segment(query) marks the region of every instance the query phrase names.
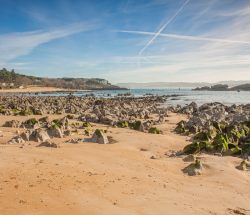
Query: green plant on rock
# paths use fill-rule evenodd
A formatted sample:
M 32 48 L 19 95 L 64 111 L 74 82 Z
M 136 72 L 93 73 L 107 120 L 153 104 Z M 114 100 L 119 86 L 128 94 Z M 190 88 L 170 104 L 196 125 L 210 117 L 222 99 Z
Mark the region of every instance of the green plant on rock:
M 28 119 L 25 123 L 25 124 L 34 125 L 38 123 L 38 121 L 34 118 L 30 118 L 32 119 Z
M 13 107 L 12 111 L 14 115 L 18 115 L 20 112 L 18 109 L 14 108 Z
M 239 154 L 237 155 L 241 154 L 242 150 L 240 147 L 231 143 L 230 144 L 229 142 L 227 151 L 224 152 L 224 155 L 236 155 Z
M 239 146 L 241 149 L 241 153 L 243 154 L 247 154 L 249 157 L 250 153 L 250 139 L 248 142 L 246 141 L 239 144 Z
M 26 110 L 21 110 L 19 113 L 19 115 L 24 116 L 32 115 L 34 113 L 29 109 L 24 109 Z
M 219 132 L 224 132 L 226 125 L 224 123 L 214 122 L 216 121 L 212 122 L 213 127 Z
M 90 136 L 90 129 L 88 128 L 87 127 L 84 131 L 84 133 L 86 136 Z
M 196 142 L 205 141 L 209 141 L 211 137 L 210 136 L 208 132 L 202 131 L 204 132 L 200 132 L 196 134 L 193 138 L 193 141 L 198 141 Z
M 5 112 L 4 108 L 1 106 L 0 107 L 0 114 L 4 114 Z
M 54 128 L 61 128 L 62 126 L 62 122 L 60 120 L 56 119 L 55 118 L 52 122 L 52 123 L 51 127 Z
M 241 138 L 246 136 L 246 134 L 244 130 L 244 129 L 239 130 L 236 128 L 234 129 L 233 129 L 229 132 L 227 134 L 231 142 L 238 143 L 240 139 Z
M 204 141 L 200 142 L 194 142 L 185 146 L 183 150 L 183 153 L 188 154 L 195 154 L 199 153 L 203 151 L 209 152 L 213 152 L 214 150 L 214 145 L 207 141 Z
M 134 122 L 129 124 L 129 127 L 135 130 L 139 130 L 140 127 L 142 123 L 141 121 L 136 121 Z
M 83 122 L 82 126 L 85 128 L 92 127 L 92 125 L 88 122 Z
M 122 121 L 118 123 L 118 127 L 124 128 L 128 128 L 129 127 L 129 123 L 126 121 Z
M 95 134 L 99 137 L 103 136 L 102 135 L 102 133 L 104 133 L 102 129 L 96 129 L 94 133 Z
M 194 142 L 196 143 L 192 143 L 185 146 L 183 150 L 183 153 L 188 154 L 196 154 L 200 152 L 201 151 L 200 148 L 200 143 L 198 142 Z
M 185 121 L 181 120 L 183 121 L 179 121 L 181 122 L 177 123 L 177 127 L 175 128 L 175 132 L 179 134 L 182 134 L 186 132 L 185 127 Z
M 151 127 L 148 132 L 152 134 L 161 134 L 162 133 L 161 130 L 155 127 Z

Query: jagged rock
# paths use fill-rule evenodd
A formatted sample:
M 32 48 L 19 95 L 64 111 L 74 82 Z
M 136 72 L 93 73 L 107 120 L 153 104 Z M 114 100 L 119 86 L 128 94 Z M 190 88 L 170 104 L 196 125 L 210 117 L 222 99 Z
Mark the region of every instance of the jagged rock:
M 183 159 L 184 162 L 194 162 L 196 160 L 196 156 L 192 154 L 189 155 L 184 158 Z
M 57 144 L 53 142 L 51 142 L 47 140 L 48 141 L 43 142 L 36 147 L 47 147 L 57 148 L 61 147 Z
M 38 120 L 40 125 L 42 126 L 40 127 L 48 127 L 50 123 L 49 118 L 46 116 L 47 117 L 43 117 Z
M 68 143 L 77 144 L 82 141 L 82 139 L 71 139 L 65 142 Z
M 103 144 L 108 144 L 109 142 L 108 138 L 107 137 L 103 131 L 99 129 L 96 129 L 91 139 L 91 141 L 96 143 Z
M 155 127 L 151 127 L 148 132 L 152 134 L 160 134 L 163 132 L 161 130 Z
M 29 138 L 30 141 L 40 142 L 44 142 L 50 139 L 49 135 L 48 134 L 45 130 L 39 129 L 35 129 L 37 130 L 34 130 L 31 134 Z
M 20 135 L 18 135 L 14 137 L 7 143 L 10 144 L 16 144 L 25 143 L 25 139 L 24 141 Z
M 29 119 L 22 123 L 21 127 L 28 129 L 36 129 L 40 128 L 39 122 L 34 118 L 30 118 L 32 119 Z
M 72 135 L 71 130 L 65 130 L 63 134 L 66 136 L 71 136 Z
M 141 132 L 145 132 L 144 124 L 142 123 L 141 123 L 138 130 Z
M 6 127 L 19 128 L 21 124 L 18 120 L 13 120 L 5 122 L 6 123 L 2 126 Z
M 63 134 L 60 128 L 56 127 L 50 127 L 47 131 L 50 138 L 54 138 L 52 137 L 59 138 L 63 138 Z
M 250 162 L 246 160 L 243 160 L 240 164 L 240 165 L 236 167 L 238 169 L 244 171 L 250 170 Z
M 22 140 L 29 141 L 30 140 L 30 136 L 32 132 L 31 130 L 27 130 L 27 131 L 21 133 L 20 136 L 24 139 Z
M 202 174 L 203 166 L 200 160 L 196 159 L 194 163 L 189 164 L 188 166 L 183 169 L 183 172 L 189 174 L 187 175 L 192 176 L 201 175 Z
M 159 119 L 157 123 L 159 123 L 160 124 L 165 122 L 165 118 L 164 115 L 160 115 L 159 118 Z

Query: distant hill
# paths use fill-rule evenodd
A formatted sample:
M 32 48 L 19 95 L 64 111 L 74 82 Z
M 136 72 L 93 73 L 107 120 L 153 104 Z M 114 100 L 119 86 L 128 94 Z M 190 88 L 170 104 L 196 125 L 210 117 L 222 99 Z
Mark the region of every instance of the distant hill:
M 150 82 L 148 83 L 120 83 L 116 84 L 117 86 L 129 88 L 174 88 L 188 88 L 201 87 L 207 85 L 211 86 L 213 84 L 211 84 L 204 82 L 198 83 L 180 82 Z
M 3 88 L 11 87 L 12 88 L 16 88 L 16 87 L 33 85 L 47 87 L 53 87 L 69 89 L 76 89 L 86 90 L 94 89 L 92 90 L 101 89 L 122 89 L 119 87 L 111 84 L 106 80 L 105 79 L 93 78 L 49 78 L 30 76 L 19 74 L 14 71 L 15 70 L 8 71 L 8 70 L 4 68 L 0 70 L 0 87 Z
M 231 87 L 227 86 L 229 85 L 223 84 L 219 84 L 211 86 L 212 87 L 206 86 L 202 87 L 198 87 L 192 90 L 199 91 L 250 91 L 250 83 L 246 84 L 242 84 L 237 86 Z
M 215 83 L 217 84 L 224 84 L 230 86 L 228 87 L 232 87 L 241 85 L 250 83 L 250 80 L 235 81 L 231 80 L 233 81 L 223 81 Z
M 116 84 L 117 86 L 129 88 L 194 88 L 201 87 L 205 86 L 210 87 L 214 85 L 220 84 L 227 85 L 230 87 L 232 87 L 244 84 L 250 83 L 250 79 L 249 81 L 224 81 L 216 83 L 200 82 L 158 82 L 140 83 L 120 83 Z

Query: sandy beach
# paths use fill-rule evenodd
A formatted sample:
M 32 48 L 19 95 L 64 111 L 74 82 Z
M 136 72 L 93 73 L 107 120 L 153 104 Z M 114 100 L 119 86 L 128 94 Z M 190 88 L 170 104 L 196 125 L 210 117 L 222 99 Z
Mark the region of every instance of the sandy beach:
M 0 0 L 0 187 L 0 215 L 250 215 L 250 43 L 250 0 L 212 0 L 208 1 L 174 0 L 98 0 L 40 0 L 34 1 Z
M 54 138 L 53 141 L 60 144 L 60 148 L 35 147 L 39 144 L 35 142 L 28 142 L 24 144 L 6 145 L 10 138 L 16 135 L 17 130 L 21 131 L 23 129 L 0 127 L 0 154 L 1 158 L 0 167 L 0 215 L 18 214 L 22 215 L 31 214 L 51 215 L 64 214 L 85 215 L 94 214 L 137 214 L 143 214 L 147 215 L 156 214 L 250 214 L 249 202 L 250 198 L 250 172 L 239 171 L 235 167 L 241 160 L 236 157 L 221 157 L 203 154 L 199 155 L 204 164 L 205 168 L 202 175 L 193 177 L 188 176 L 181 171 L 188 164 L 179 157 L 170 157 L 172 151 L 181 150 L 190 141 L 188 137 L 175 134 L 173 130 L 178 122 L 187 116 L 171 113 L 166 122 L 160 125 L 163 134 L 157 135 L 140 132 L 129 129 L 118 128 L 97 124 L 92 128 L 100 128 L 107 129 L 107 135 L 112 137 L 114 144 L 99 144 L 82 142 L 78 144 L 66 144 L 66 140 L 72 138 L 72 136 L 64 138 Z M 21 121 L 31 118 L 31 116 L 0 116 L 1 127 L 8 120 L 17 119 Z M 85 138 L 81 133 L 73 137 Z M 58 118 L 58 115 L 52 115 L 51 119 Z
M 7 89 L 0 89 L 0 94 L 3 93 L 45 93 L 62 92 L 68 92 L 72 91 L 73 92 L 77 90 L 63 89 L 64 88 L 49 87 L 45 87 L 33 86 L 29 86 L 31 87 L 27 87 L 20 89 L 21 88 Z

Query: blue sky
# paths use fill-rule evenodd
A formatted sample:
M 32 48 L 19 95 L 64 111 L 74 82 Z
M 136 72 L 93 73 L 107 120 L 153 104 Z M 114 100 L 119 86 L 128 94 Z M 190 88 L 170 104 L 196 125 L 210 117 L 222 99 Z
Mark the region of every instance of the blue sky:
M 191 82 L 202 81 L 214 82 L 224 80 L 250 80 L 250 0 L 244 0 L 97 0 L 0 0 L 0 67 L 12 68 L 21 73 L 46 77 L 96 77 L 105 78 L 114 83 L 128 82 L 179 81 Z

